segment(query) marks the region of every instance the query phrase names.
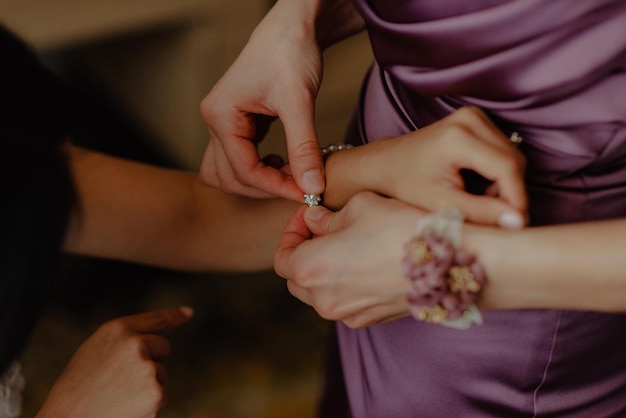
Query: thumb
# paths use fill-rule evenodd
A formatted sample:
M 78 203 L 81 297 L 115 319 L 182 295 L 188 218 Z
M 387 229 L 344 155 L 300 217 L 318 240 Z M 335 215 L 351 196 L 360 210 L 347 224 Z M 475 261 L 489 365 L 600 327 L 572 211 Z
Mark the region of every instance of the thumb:
M 341 229 L 342 221 L 341 222 L 342 212 L 333 212 L 322 206 L 315 206 L 306 209 L 303 217 L 307 226 L 312 233 L 317 236 L 323 236 L 332 233 Z
M 156 311 L 147 312 L 126 317 L 125 321 L 130 328 L 139 333 L 158 333 L 179 327 L 189 321 L 193 315 L 193 309 L 184 305 L 183 307 L 177 307 Z
M 281 119 L 284 123 L 289 163 L 294 179 L 302 191 L 309 194 L 322 194 L 325 188 L 324 167 L 314 123 L 313 103 L 308 103 L 301 109 L 294 108 L 290 110 L 289 115 L 284 115 Z

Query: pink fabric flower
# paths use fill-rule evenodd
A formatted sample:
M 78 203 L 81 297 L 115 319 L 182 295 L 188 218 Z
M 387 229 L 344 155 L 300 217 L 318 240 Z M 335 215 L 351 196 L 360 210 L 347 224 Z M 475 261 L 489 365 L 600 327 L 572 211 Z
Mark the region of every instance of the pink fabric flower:
M 456 250 L 453 244 L 446 238 L 434 232 L 428 232 L 423 235 L 413 239 L 406 244 L 406 251 L 402 261 L 404 274 L 411 281 L 411 287 L 408 293 L 408 298 L 412 314 L 416 317 L 432 322 L 438 322 L 442 320 L 454 320 L 462 317 L 474 303 L 478 294 L 485 282 L 485 275 L 482 268 L 473 255 L 461 250 Z

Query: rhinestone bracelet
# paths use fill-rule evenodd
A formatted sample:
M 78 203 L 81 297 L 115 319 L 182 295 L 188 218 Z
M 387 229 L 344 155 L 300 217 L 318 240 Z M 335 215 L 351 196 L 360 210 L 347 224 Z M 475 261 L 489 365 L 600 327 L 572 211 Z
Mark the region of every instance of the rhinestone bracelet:
M 408 294 L 409 306 L 412 316 L 419 320 L 460 329 L 468 329 L 472 323 L 482 324 L 482 316 L 474 303 L 486 281 L 486 276 L 482 267 L 475 257 L 460 248 L 463 217 L 461 211 L 456 208 L 447 208 L 424 217 L 418 225 L 418 234 L 405 245 L 405 254 L 402 261 L 404 274 L 411 284 Z
M 320 151 L 324 160 L 331 154 L 336 152 L 353 148 L 353 145 L 349 144 L 339 143 L 341 144 L 332 144 L 321 148 Z
M 349 144 L 339 143 L 341 144 L 332 144 L 321 148 L 320 150 L 324 161 L 328 158 L 328 156 L 336 152 L 353 148 L 353 145 Z M 314 194 L 304 194 L 304 202 L 310 207 L 317 206 L 321 204 L 322 200 L 322 196 Z

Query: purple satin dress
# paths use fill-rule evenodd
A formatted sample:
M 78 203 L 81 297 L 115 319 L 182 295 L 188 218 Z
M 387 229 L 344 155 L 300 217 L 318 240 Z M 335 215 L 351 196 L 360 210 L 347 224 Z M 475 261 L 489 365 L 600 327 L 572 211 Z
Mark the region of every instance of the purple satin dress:
M 366 20 L 376 61 L 365 84 L 360 107 L 357 140 L 368 141 L 384 135 L 399 135 L 432 122 L 469 103 L 485 109 L 505 132 L 517 131 L 525 138 L 521 148 L 529 160 L 527 179 L 532 224 L 541 225 L 626 217 L 626 0 L 353 0 Z M 354 331 L 338 323 L 339 348 L 351 413 L 355 418 L 472 417 L 601 417 L 626 416 L 626 315 L 563 311 L 536 310 L 485 312 L 483 325 L 463 332 L 408 319 Z

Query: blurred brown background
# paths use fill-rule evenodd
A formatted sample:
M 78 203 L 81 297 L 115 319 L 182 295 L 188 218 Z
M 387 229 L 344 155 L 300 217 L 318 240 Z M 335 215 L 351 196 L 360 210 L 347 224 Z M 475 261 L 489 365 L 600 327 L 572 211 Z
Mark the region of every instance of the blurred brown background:
M 23 359 L 27 382 L 25 417 L 33 416 L 52 383 L 79 344 L 105 320 L 141 311 L 183 304 L 195 307 L 195 319 L 183 328 L 169 333 L 174 350 L 167 364 L 170 374 L 168 405 L 159 416 L 164 418 L 223 417 L 313 417 L 320 390 L 325 344 L 331 325 L 288 294 L 284 281 L 271 271 L 242 275 L 205 275 L 187 274 L 122 263 L 67 256 L 64 261 L 63 274 L 49 310 L 41 322 Z M 83 91 L 83 124 L 76 139 L 79 144 L 128 158 L 196 171 L 209 136 L 199 113 L 199 103 L 236 57 L 255 26 L 274 2 L 263 0 L 1 0 L 0 22 L 13 30 L 35 48 L 50 67 Z M 318 102 L 317 125 L 322 144 L 339 142 L 358 96 L 360 81 L 372 59 L 365 35 L 360 35 L 328 50 L 325 54 L 326 72 Z M 280 125 L 276 123 L 260 151 L 286 153 Z

